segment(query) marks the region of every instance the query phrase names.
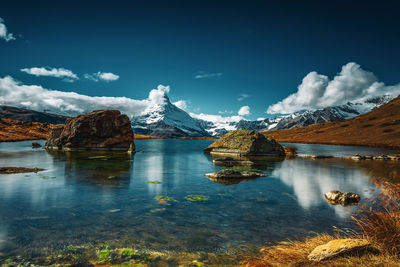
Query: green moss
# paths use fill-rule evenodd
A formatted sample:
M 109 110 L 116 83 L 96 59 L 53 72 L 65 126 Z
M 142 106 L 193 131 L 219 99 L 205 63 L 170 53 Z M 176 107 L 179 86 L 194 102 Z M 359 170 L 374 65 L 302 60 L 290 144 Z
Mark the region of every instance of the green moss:
M 206 201 L 208 200 L 208 197 L 207 196 L 197 195 L 188 195 L 190 196 L 186 196 L 186 198 L 187 200 L 199 202 Z
M 107 159 L 110 157 L 103 155 L 99 155 L 101 156 L 93 156 L 87 158 L 89 159 Z
M 108 245 L 107 245 L 102 248 L 103 249 L 98 250 L 97 255 L 99 260 L 102 261 L 111 261 L 112 257 L 112 251 Z
M 156 196 L 155 198 L 160 204 L 165 205 L 169 205 L 169 201 L 172 201 L 173 199 L 172 197 L 162 196 Z
M 252 168 L 248 167 L 245 167 L 235 166 L 231 168 L 231 169 L 239 171 L 260 171 L 257 169 Z
M 158 209 L 154 209 L 149 212 L 155 213 L 158 212 L 162 212 L 166 210 L 165 208 L 160 208 Z

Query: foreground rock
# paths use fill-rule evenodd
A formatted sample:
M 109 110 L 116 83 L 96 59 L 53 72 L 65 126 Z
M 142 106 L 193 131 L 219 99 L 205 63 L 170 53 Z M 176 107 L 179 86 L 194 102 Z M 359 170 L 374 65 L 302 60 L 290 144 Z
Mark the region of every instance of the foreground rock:
M 90 113 L 71 118 L 67 120 L 64 126 L 56 127 L 53 129 L 45 144 L 45 149 L 62 150 L 68 151 L 71 150 L 89 150 L 114 151 L 135 152 L 134 139 L 130 121 L 127 116 L 122 114 L 117 110 L 98 110 Z
M 327 193 L 326 192 L 325 197 L 329 203 L 336 205 L 336 204 L 340 204 L 344 206 L 351 205 L 358 205 L 356 204 L 360 201 L 360 197 L 359 195 L 355 193 L 351 193 L 347 192 L 343 193 L 339 191 L 331 191 Z
M 212 155 L 229 156 L 263 156 L 284 157 L 285 153 L 283 147 L 272 138 L 268 138 L 261 134 L 255 131 L 241 130 L 235 130 L 237 131 L 232 131 L 224 135 L 205 149 L 204 152 Z
M 42 171 L 45 169 L 37 168 L 33 168 L 15 167 L 0 167 L 0 174 L 10 174 L 23 173 L 27 173 L 32 172 L 36 173 L 40 171 Z
M 326 244 L 318 246 L 308 255 L 308 259 L 315 261 L 320 261 L 332 259 L 341 256 L 348 256 L 356 253 L 360 253 L 364 252 L 369 249 L 371 249 L 371 245 L 367 240 L 363 239 L 339 239 L 330 241 Z

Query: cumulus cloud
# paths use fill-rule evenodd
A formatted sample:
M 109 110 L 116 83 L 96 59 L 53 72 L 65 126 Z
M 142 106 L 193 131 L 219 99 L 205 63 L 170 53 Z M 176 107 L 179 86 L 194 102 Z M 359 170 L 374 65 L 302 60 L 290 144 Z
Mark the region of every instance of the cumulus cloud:
M 91 74 L 84 74 L 84 76 L 85 78 L 96 82 L 101 81 L 107 81 L 105 82 L 115 81 L 119 79 L 119 75 L 114 74 L 109 72 L 100 72 L 99 70 L 99 72 Z
M 212 122 L 215 123 L 228 123 L 239 122 L 240 120 L 244 120 L 244 118 L 240 116 L 230 116 L 226 117 L 219 115 L 204 114 L 204 113 L 197 114 L 193 113 L 189 113 L 190 116 L 194 118 Z
M 251 97 L 247 94 L 242 94 L 236 99 L 239 101 L 243 101 L 245 99 Z
M 195 75 L 195 79 L 211 78 L 214 77 L 220 77 L 224 74 L 220 73 L 210 73 L 203 71 L 199 71 L 198 74 Z
M 180 100 L 178 101 L 173 103 L 174 105 L 181 109 L 185 111 L 187 111 L 187 104 L 185 100 Z
M 39 67 L 38 67 L 34 67 L 30 68 L 25 68 L 21 69 L 21 71 L 31 75 L 38 76 L 47 76 L 51 77 L 64 78 L 64 81 L 68 82 L 72 82 L 75 80 L 79 79 L 77 75 L 70 70 L 62 68 Z
M 274 114 L 287 114 L 306 109 L 312 109 L 323 108 L 331 106 L 340 105 L 353 101 L 353 102 L 362 101 L 372 97 L 381 96 L 385 94 L 391 94 L 396 95 L 400 93 L 400 84 L 392 86 L 386 86 L 383 82 L 379 82 L 376 76 L 371 72 L 362 69 L 360 65 L 354 62 L 350 62 L 343 66 L 340 72 L 331 80 L 326 76 L 313 71 L 308 74 L 303 78 L 302 82 L 298 87 L 298 91 L 290 95 L 281 101 L 268 107 L 267 113 Z
M 250 115 L 250 107 L 248 106 L 243 106 L 239 109 L 238 114 L 238 115 L 243 116 Z
M 0 39 L 2 39 L 6 41 L 7 42 L 14 40 L 15 40 L 15 38 L 12 33 L 9 33 L 5 24 L 4 25 L 4 21 L 1 17 L 0 19 Z
M 131 117 L 144 114 L 147 109 L 160 103 L 166 93 L 170 91 L 169 86 L 160 85 L 155 89 L 151 90 L 147 99 L 137 100 L 125 97 L 104 97 L 98 96 L 94 97 L 80 94 L 73 92 L 66 92 L 47 89 L 37 85 L 25 85 L 9 76 L 0 79 L 0 104 L 22 107 L 41 111 L 46 110 L 53 113 L 61 114 L 71 116 L 75 116 L 82 113 L 90 112 L 97 109 L 117 109 Z

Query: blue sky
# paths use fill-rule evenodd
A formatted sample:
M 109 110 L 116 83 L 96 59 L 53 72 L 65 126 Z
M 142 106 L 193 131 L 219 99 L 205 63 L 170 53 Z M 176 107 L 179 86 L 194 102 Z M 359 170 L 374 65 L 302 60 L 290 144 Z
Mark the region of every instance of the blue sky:
M 300 1 L 93 1 L 6 1 L 0 4 L 0 15 L 8 33 L 12 33 L 15 40 L 0 39 L 0 77 L 10 76 L 24 84 L 33 84 L 60 91 L 71 91 L 91 96 L 123 96 L 135 99 L 147 99 L 150 90 L 161 84 L 170 86 L 170 97 L 172 101 L 185 100 L 188 112 L 214 114 L 224 111 L 233 112 L 224 115 L 235 115 L 242 106 L 249 106 L 251 113 L 245 117 L 251 119 L 273 116 L 266 114 L 268 107 L 297 92 L 299 84 L 310 72 L 315 71 L 332 79 L 348 62 L 356 62 L 364 70 L 373 72 L 375 78 L 367 77 L 367 87 L 376 80 L 387 85 L 397 85 L 400 81 L 400 22 L 398 18 L 396 1 L 382 1 L 371 3 L 367 1 Z M 31 75 L 20 70 L 34 67 L 64 68 L 77 75 L 78 79 L 73 79 Z M 117 74 L 118 79 L 106 81 L 98 78 L 98 72 Z M 276 110 L 283 113 L 287 107 Z M 392 87 L 385 88 L 384 92 L 390 91 Z

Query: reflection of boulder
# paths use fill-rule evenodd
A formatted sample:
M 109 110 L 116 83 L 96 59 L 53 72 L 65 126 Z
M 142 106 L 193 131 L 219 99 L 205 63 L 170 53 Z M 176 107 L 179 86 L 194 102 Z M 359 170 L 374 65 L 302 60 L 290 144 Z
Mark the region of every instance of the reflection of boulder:
M 66 168 L 65 177 L 68 179 L 74 179 L 85 180 L 104 183 L 117 183 L 122 179 L 129 179 L 133 160 L 132 155 L 126 153 L 120 152 L 85 151 L 53 151 L 51 150 L 47 152 L 52 155 L 56 159 L 60 159 L 65 162 L 65 170 Z
M 230 169 L 225 169 L 216 172 L 210 173 L 205 174 L 205 176 L 212 180 L 212 181 L 224 184 L 236 184 L 242 181 L 247 180 L 251 180 L 255 179 L 259 177 L 264 177 L 267 175 L 258 172 L 250 171 L 242 171 Z
M 283 147 L 273 139 L 265 137 L 265 136 L 255 131 L 241 130 L 235 130 L 237 131 L 232 131 L 226 134 L 216 141 L 207 147 L 204 152 L 212 154 L 210 155 L 233 156 L 258 156 L 277 157 L 285 156 L 285 153 Z
M 331 191 L 327 193 L 326 192 L 325 197 L 329 203 L 334 204 L 332 205 L 341 204 L 342 206 L 353 205 L 358 205 L 356 204 L 360 201 L 360 197 L 359 195 L 355 193 L 351 193 L 347 192 L 343 193 L 339 191 Z
M 45 149 L 63 150 L 67 151 L 72 150 L 89 150 L 112 151 L 123 151 L 134 152 L 135 148 L 133 140 L 133 134 L 130 121 L 127 116 L 122 114 L 117 110 L 98 110 L 90 113 L 81 115 L 74 118 L 68 118 L 64 126 L 55 127 L 46 142 Z
M 213 159 L 213 163 L 216 165 L 227 166 L 250 166 L 256 164 L 252 161 L 248 160 L 241 160 L 235 159 L 231 157 L 224 157 L 218 158 L 218 157 Z

